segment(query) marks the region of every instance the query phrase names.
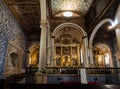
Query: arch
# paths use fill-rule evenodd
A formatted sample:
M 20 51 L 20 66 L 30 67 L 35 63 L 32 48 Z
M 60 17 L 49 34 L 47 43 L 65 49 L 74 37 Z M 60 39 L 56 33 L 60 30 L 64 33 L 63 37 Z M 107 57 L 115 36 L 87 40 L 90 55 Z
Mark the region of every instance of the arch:
M 97 24 L 97 25 L 93 30 L 89 40 L 89 53 L 91 64 L 93 64 L 93 54 L 92 50 L 93 46 L 93 40 L 95 36 L 96 33 L 102 25 L 108 22 L 110 22 L 112 25 L 113 21 L 113 20 L 109 18 L 105 18 L 107 19 L 104 19 Z
M 113 21 L 114 20 L 107 18 L 105 19 L 104 19 L 97 24 L 97 25 L 93 30 L 89 40 L 89 46 L 92 47 L 94 37 L 99 28 L 104 24 L 108 22 L 110 22 L 112 25 Z
M 96 52 L 95 51 L 98 52 L 98 51 L 101 52 L 102 56 L 102 60 L 104 61 L 104 67 L 113 67 L 113 62 L 112 58 L 111 49 L 109 45 L 105 43 L 98 43 L 94 45 L 94 49 L 94 53 Z M 94 55 L 98 55 L 98 53 L 96 54 Z M 96 49 L 97 49 L 96 51 L 95 49 Z M 108 58 L 109 56 L 109 60 Z
M 74 33 L 76 33 L 77 32 L 76 36 L 75 37 L 77 37 L 81 41 L 82 45 L 81 48 L 82 50 L 79 51 L 82 51 L 80 55 L 84 55 L 84 56 L 82 56 L 82 60 L 84 60 L 84 65 L 85 67 L 88 67 L 88 50 L 87 47 L 88 47 L 88 39 L 87 39 L 87 33 L 84 30 L 83 28 L 76 24 L 73 23 L 63 23 L 59 25 L 54 30 L 52 34 L 52 36 L 56 36 L 56 34 L 58 34 L 59 31 L 61 30 L 62 31 L 61 29 L 68 27 L 69 28 L 69 27 L 74 29 Z M 69 33 L 69 34 L 73 35 L 72 33 Z M 72 29 L 71 32 L 73 31 Z M 53 49 L 54 47 L 52 47 Z M 57 36 L 59 36 L 57 35 Z
M 76 24 L 72 23 L 64 23 L 62 24 L 61 24 L 55 28 L 53 32 L 53 37 L 55 35 L 56 31 L 62 28 L 67 26 L 72 27 L 79 29 L 80 33 L 81 31 L 83 35 L 86 36 L 87 35 L 83 28 Z
M 39 43 L 33 43 L 35 44 L 31 44 L 29 47 L 29 52 L 31 52 L 35 49 L 39 48 Z
M 39 59 L 39 50 L 40 46 L 39 48 L 39 43 L 35 43 L 35 44 L 30 45 L 29 50 L 28 60 L 28 64 L 29 66 L 32 65 L 37 66 Z

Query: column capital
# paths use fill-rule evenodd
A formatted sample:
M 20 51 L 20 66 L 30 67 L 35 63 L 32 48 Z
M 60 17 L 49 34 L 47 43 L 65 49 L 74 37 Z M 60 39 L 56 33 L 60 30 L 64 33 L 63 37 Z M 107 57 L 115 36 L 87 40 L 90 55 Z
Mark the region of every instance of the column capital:
M 87 36 L 82 36 L 82 39 L 87 38 Z
M 45 20 L 41 20 L 40 23 L 41 26 L 47 26 L 47 21 Z

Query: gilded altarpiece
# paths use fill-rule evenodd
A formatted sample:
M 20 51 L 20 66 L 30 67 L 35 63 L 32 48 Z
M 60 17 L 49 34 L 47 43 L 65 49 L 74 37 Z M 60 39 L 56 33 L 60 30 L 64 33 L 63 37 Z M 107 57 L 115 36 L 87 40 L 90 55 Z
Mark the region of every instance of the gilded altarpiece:
M 59 41 L 61 42 L 55 44 L 55 61 L 53 61 L 57 63 L 55 63 L 56 65 L 54 66 L 67 67 L 71 67 L 78 66 L 78 61 L 81 61 L 79 60 L 78 59 L 78 53 L 79 55 L 78 50 L 80 45 L 76 43 L 72 43 L 72 41 L 70 39 L 70 38 L 65 39 L 67 38 L 61 38 L 63 39 Z

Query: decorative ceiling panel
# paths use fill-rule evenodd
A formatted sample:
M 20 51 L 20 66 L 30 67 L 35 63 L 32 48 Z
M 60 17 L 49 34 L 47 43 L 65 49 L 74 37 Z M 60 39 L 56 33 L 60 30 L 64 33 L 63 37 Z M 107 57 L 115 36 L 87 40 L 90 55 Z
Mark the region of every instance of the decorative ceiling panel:
M 52 14 L 54 15 L 60 12 L 65 11 L 69 11 L 67 10 L 71 11 L 74 11 L 84 16 L 92 3 L 93 0 L 51 0 L 52 10 Z
M 83 35 L 82 32 L 78 31 L 78 29 L 70 26 L 68 26 L 58 29 L 57 30 L 55 34 L 55 37 L 56 39 L 61 37 L 61 35 L 67 34 L 71 36 L 72 38 L 73 39 L 74 39 L 78 42 L 80 43 L 82 40 Z

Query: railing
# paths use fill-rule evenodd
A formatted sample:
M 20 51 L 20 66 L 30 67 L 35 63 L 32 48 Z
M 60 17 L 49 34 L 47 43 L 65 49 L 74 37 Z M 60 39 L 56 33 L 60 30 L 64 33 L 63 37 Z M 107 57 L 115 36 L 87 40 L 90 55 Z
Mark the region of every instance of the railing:
M 47 67 L 48 74 L 49 73 L 54 74 L 58 73 L 56 74 L 79 74 L 80 73 L 80 69 L 82 68 L 79 67 Z M 89 74 L 100 74 L 109 75 L 107 74 L 111 75 L 109 74 L 114 75 L 118 75 L 116 74 L 120 73 L 120 68 L 86 68 L 86 73 Z
M 26 74 L 36 74 L 34 73 L 38 71 L 38 67 L 26 67 Z
M 88 74 L 98 74 L 103 75 L 101 74 L 108 75 L 118 75 L 116 74 L 120 73 L 120 68 L 86 68 L 87 75 Z
M 47 72 L 46 70 L 46 72 L 49 74 L 79 74 L 80 72 L 81 67 L 46 67 Z M 108 75 L 118 75 L 116 74 L 120 73 L 120 68 L 86 68 L 86 73 L 89 74 L 98 74 L 102 75 L 102 74 L 106 75 L 110 74 Z M 38 71 L 38 68 L 36 67 L 26 67 L 26 73 L 33 74 Z
M 120 73 L 120 68 L 85 68 L 86 70 L 88 82 L 94 82 L 96 81 L 100 83 L 115 84 L 116 84 L 120 83 L 120 77 L 119 79 Z M 80 77 L 80 73 L 81 67 L 46 67 L 46 71 L 48 75 L 47 77 L 48 79 L 48 83 L 57 83 L 61 81 L 62 78 L 62 81 L 68 79 L 68 77 L 72 80 L 68 80 L 70 81 L 73 80 L 71 81 L 76 81 L 76 79 L 80 79 L 81 75 Z M 34 75 L 38 70 L 38 68 L 36 67 L 27 67 L 26 70 L 27 75 L 26 80 L 27 83 L 34 83 L 32 82 L 36 81 L 35 75 Z M 58 80 L 59 78 L 60 80 Z
M 80 67 L 46 67 L 48 73 L 51 74 L 79 74 L 79 71 Z

